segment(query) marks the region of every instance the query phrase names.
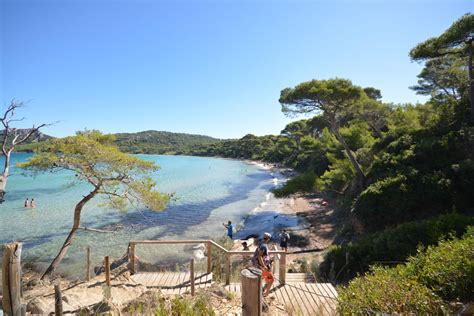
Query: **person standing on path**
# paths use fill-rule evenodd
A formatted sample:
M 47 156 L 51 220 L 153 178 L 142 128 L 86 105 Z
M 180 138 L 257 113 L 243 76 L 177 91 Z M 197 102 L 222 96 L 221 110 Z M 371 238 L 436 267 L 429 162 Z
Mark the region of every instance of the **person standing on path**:
M 280 246 L 286 253 L 288 250 L 288 243 L 290 239 L 290 236 L 286 229 L 285 228 L 279 236 L 280 238 Z
M 265 283 L 263 290 L 264 291 L 263 295 L 267 297 L 269 293 L 274 280 L 271 267 L 272 263 L 269 255 L 268 244 L 271 239 L 271 234 L 266 232 L 263 236 L 263 241 L 255 251 L 254 256 L 252 260 L 255 266 L 257 266 L 262 272 L 262 278 Z
M 233 237 L 233 227 L 231 221 L 227 221 L 229 222 L 227 224 L 223 223 L 223 225 L 227 230 L 227 235 L 232 241 Z

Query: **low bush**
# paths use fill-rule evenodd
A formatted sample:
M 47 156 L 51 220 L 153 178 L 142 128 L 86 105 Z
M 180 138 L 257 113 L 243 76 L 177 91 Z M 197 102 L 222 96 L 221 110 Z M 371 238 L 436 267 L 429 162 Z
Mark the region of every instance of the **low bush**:
M 337 277 L 337 281 L 343 281 L 348 280 L 354 277 L 358 274 L 362 274 L 369 270 L 369 265 L 378 264 L 393 265 L 407 260 L 409 256 L 416 255 L 418 245 L 428 246 L 436 244 L 442 238 L 446 237 L 450 234 L 457 237 L 461 236 L 466 232 L 467 226 L 474 225 L 474 217 L 456 214 L 448 214 L 425 220 L 407 223 L 386 230 L 382 232 L 367 235 L 356 242 L 345 245 L 332 248 L 328 253 L 324 261 L 320 267 L 320 273 L 328 278 L 331 274 L 331 266 L 334 261 L 334 270 L 332 274 Z M 346 252 L 349 260 L 346 265 Z
M 429 246 L 426 250 L 420 247 L 417 254 L 409 259 L 407 263 L 391 268 L 379 266 L 372 266 L 371 271 L 364 276 L 358 277 L 349 282 L 347 287 L 339 287 L 339 311 L 343 314 L 400 313 L 413 314 L 442 314 L 446 312 L 450 301 L 459 301 L 466 303 L 474 299 L 474 294 L 472 290 L 474 286 L 474 227 L 470 226 L 461 239 L 441 240 L 437 246 Z
M 425 250 L 420 248 L 416 256 L 411 257 L 408 262 L 407 267 L 412 275 L 416 276 L 420 282 L 424 284 L 445 300 L 474 301 L 474 227 L 470 227 L 462 239 L 446 240 L 441 241 L 437 246 L 430 246 Z
M 373 267 L 371 272 L 364 276 L 352 280 L 347 287 L 338 287 L 338 296 L 339 300 L 338 309 L 342 315 L 371 315 L 375 313 L 390 314 L 395 313 L 427 315 L 427 314 L 434 315 L 443 314 L 443 305 L 441 299 L 415 278 L 409 275 L 404 266 L 400 266 L 395 268 Z
M 298 175 L 293 178 L 288 180 L 283 186 L 273 190 L 276 197 L 285 197 L 295 193 L 302 192 L 313 192 L 315 183 L 316 177 L 315 173 L 309 172 L 299 175 Z
M 123 315 L 137 315 L 176 316 L 214 316 L 215 313 L 210 302 L 209 296 L 205 293 L 200 293 L 193 298 L 188 298 L 180 296 L 177 296 L 171 299 L 166 299 L 158 294 L 151 292 L 147 292 L 134 301 L 128 304 L 129 305 L 122 310 Z

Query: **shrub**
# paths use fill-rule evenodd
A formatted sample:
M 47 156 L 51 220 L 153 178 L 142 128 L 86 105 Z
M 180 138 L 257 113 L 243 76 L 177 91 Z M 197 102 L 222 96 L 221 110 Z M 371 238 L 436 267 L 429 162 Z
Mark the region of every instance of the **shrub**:
M 404 266 L 399 266 L 395 268 L 373 267 L 370 273 L 362 277 L 357 278 L 351 281 L 347 287 L 338 287 L 338 296 L 339 300 L 338 309 L 341 314 L 346 315 L 356 314 L 371 315 L 375 312 L 382 313 L 430 314 L 442 314 L 442 300 L 425 286 L 419 283 L 416 278 L 409 275 Z
M 299 175 L 295 176 L 294 178 L 290 179 L 281 187 L 273 190 L 276 197 L 285 197 L 298 192 L 314 192 L 314 185 L 316 177 L 315 173 L 310 172 Z
M 446 240 L 441 241 L 437 246 L 430 246 L 424 251 L 420 248 L 416 256 L 410 258 L 407 266 L 411 274 L 416 276 L 420 282 L 424 284 L 445 300 L 453 300 L 470 301 L 474 300 L 474 227 L 470 227 L 462 239 Z
M 334 274 L 338 276 L 337 280 L 347 280 L 352 278 L 359 273 L 364 273 L 369 270 L 369 266 L 377 263 L 392 264 L 406 261 L 408 257 L 417 253 L 417 247 L 420 245 L 428 246 L 437 244 L 440 239 L 447 236 L 451 233 L 458 237 L 463 235 L 466 231 L 467 226 L 474 225 L 474 217 L 456 214 L 447 214 L 430 219 L 402 224 L 384 231 L 367 235 L 358 241 L 347 245 L 334 247 L 328 253 L 324 261 L 319 268 L 322 275 L 329 276 L 331 263 L 334 262 Z M 346 253 L 349 253 L 349 261 L 346 265 Z

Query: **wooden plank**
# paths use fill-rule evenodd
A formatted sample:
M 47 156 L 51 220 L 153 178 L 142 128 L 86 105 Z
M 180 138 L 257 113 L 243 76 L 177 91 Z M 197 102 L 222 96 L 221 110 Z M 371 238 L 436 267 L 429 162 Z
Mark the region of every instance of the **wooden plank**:
M 90 246 L 87 246 L 86 249 L 86 281 L 88 281 L 89 282 L 91 278 L 90 268 L 90 264 L 91 260 L 90 261 L 91 255 L 91 250 Z
M 337 298 L 338 295 L 336 290 L 332 284 L 330 283 L 324 283 L 327 288 L 329 288 L 329 289 L 333 295 L 334 298 Z
M 322 306 L 324 310 L 328 315 L 332 314 L 331 310 L 328 305 L 329 303 L 330 305 L 330 301 L 327 300 L 329 299 L 325 297 L 326 295 L 323 291 L 322 293 L 320 287 L 319 289 L 319 284 L 305 284 L 306 290 L 315 294 L 313 294 L 314 300 L 320 301 L 320 306 Z
M 163 278 L 162 278 L 160 286 L 167 286 L 169 281 L 169 279 L 173 276 L 168 272 L 163 272 Z
M 312 310 L 313 310 L 311 302 L 311 298 L 307 296 L 311 296 L 309 293 L 304 290 L 302 286 L 306 283 L 304 282 L 294 283 L 295 289 L 295 290 L 302 304 L 305 308 L 309 316 L 313 314 Z
M 242 311 L 243 315 L 261 316 L 262 312 L 262 304 L 263 300 L 261 286 L 261 276 L 256 274 L 252 269 L 252 268 L 241 270 L 242 297 Z
M 185 287 L 184 283 L 186 280 L 186 272 L 182 271 L 179 276 L 179 287 L 178 294 L 180 294 L 184 292 Z
M 302 284 L 295 284 L 295 286 L 299 288 L 298 292 L 305 305 L 308 312 L 308 315 L 317 315 L 317 308 L 315 307 L 315 303 L 311 295 L 305 291 L 300 290 L 303 289 L 304 289 Z
M 273 292 L 275 296 L 276 300 L 276 302 L 281 304 L 285 305 L 285 302 L 282 296 L 281 291 L 279 288 L 277 289 Z
M 63 311 L 62 294 L 61 289 L 59 284 L 55 284 L 54 286 L 55 298 L 55 316 L 63 316 Z
M 318 284 L 306 284 L 304 285 L 309 289 L 307 290 L 317 294 L 312 294 L 315 300 L 316 300 L 320 303 L 319 305 L 320 311 L 318 312 L 323 312 L 328 315 L 332 315 L 331 308 L 327 305 L 331 303 L 330 302 L 325 296 L 326 296 L 324 292 L 322 292 Z
M 147 286 L 153 286 L 153 284 L 154 278 L 155 280 L 158 275 L 157 273 L 146 273 L 143 275 L 142 284 L 143 284 Z
M 294 283 L 289 286 L 290 290 L 298 305 L 301 312 L 305 315 L 310 315 L 310 312 L 307 307 L 302 298 L 302 291 L 298 290 L 295 285 L 298 283 Z
M 159 272 L 150 273 L 150 274 L 147 280 L 148 287 L 149 286 L 159 286 L 161 283 L 162 278 L 165 277 L 164 273 L 160 272 Z
M 313 315 L 321 314 L 321 312 L 323 309 L 322 303 L 317 296 L 313 295 L 314 294 L 309 293 L 304 283 L 303 283 L 298 286 L 305 291 L 301 291 L 304 295 L 304 299 L 306 299 L 308 304 L 308 305 L 312 311 Z
M 141 282 L 142 274 L 140 273 L 141 274 L 136 274 L 131 276 L 132 279 L 135 283 L 140 284 L 141 284 Z
M 177 272 L 173 272 L 173 278 L 171 280 L 171 285 L 173 286 L 177 286 L 179 283 L 178 278 L 179 280 L 179 274 L 181 273 Z
M 295 313 L 299 312 L 298 311 L 298 307 L 296 304 L 296 303 L 292 297 L 291 292 L 288 291 L 288 286 L 283 286 L 279 289 L 281 289 L 282 296 L 283 296 L 285 301 L 285 305 L 289 307 Z
M 104 261 L 105 270 L 106 284 L 109 288 L 111 286 L 110 271 L 110 258 L 109 256 L 105 256 Z
M 333 295 L 330 289 L 328 288 L 326 283 L 321 283 L 319 284 L 322 289 L 326 295 L 326 296 L 330 297 L 333 297 Z M 328 298 L 327 300 L 328 302 L 328 307 L 332 310 L 332 314 L 335 314 L 336 310 L 335 301 L 333 300 Z
M 194 296 L 195 294 L 195 271 L 194 262 L 194 258 L 192 258 L 190 262 L 190 279 L 191 291 L 191 295 Z

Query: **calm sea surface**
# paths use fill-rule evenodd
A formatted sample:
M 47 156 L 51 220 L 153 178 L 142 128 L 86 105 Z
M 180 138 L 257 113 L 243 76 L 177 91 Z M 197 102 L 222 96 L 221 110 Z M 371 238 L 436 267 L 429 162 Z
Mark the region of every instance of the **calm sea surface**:
M 116 232 L 108 234 L 86 231 L 80 231 L 76 236 L 67 256 L 64 260 L 60 272 L 73 276 L 83 274 L 85 246 L 91 245 L 94 263 L 99 263 L 105 254 L 116 258 L 125 253 L 128 242 L 132 239 L 204 239 L 221 237 L 226 233 L 222 223 L 230 220 L 234 222 L 236 227 L 243 224 L 245 216 L 268 198 L 267 192 L 275 185 L 275 175 L 254 165 L 232 160 L 180 156 L 140 155 L 141 158 L 155 162 L 162 168 L 154 176 L 161 192 L 175 193 L 175 198 L 164 212 L 155 212 L 145 209 L 131 209 L 127 213 L 100 207 L 101 198 L 93 199 L 82 211 L 82 226 L 111 230 Z M 36 176 L 26 175 L 20 170 L 13 168 L 7 189 L 6 202 L 0 205 L 0 244 L 14 240 L 23 242 L 23 260 L 33 263 L 38 269 L 43 269 L 60 248 L 71 227 L 74 207 L 84 194 L 88 193 L 91 189 L 89 185 L 76 182 L 73 174 L 68 172 L 52 173 L 44 173 Z M 174 260 L 179 261 L 189 257 L 189 251 L 177 246 L 139 246 L 138 253 L 140 260 L 152 263 L 164 260 Z M 37 206 L 34 210 L 22 207 L 26 198 L 34 198 Z M 14 154 L 13 163 L 26 160 L 31 154 Z

